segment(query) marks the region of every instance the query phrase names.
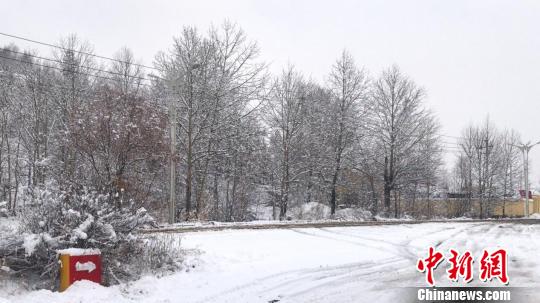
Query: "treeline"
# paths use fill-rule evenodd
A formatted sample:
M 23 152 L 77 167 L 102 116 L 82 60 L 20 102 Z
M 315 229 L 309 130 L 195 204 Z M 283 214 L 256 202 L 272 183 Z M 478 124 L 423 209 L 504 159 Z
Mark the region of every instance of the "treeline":
M 372 77 L 345 50 L 330 68 L 324 84 L 307 80 L 293 65 L 284 68 L 281 74 L 273 76 L 259 57 L 260 49 L 237 25 L 227 23 L 203 33 L 192 27 L 185 27 L 168 50 L 157 55 L 153 67 L 141 65 L 129 49 L 121 49 L 111 61 L 95 56 L 91 46 L 74 36 L 61 40 L 51 53 L 43 55 L 11 45 L 0 50 L 0 201 L 7 201 L 10 210 L 40 202 L 41 196 L 52 190 L 68 192 L 91 189 L 109 195 L 110 203 L 119 208 L 133 204 L 140 204 L 165 217 L 169 192 L 169 163 L 174 163 L 176 170 L 177 219 L 236 221 L 252 219 L 254 205 L 273 206 L 275 218 L 286 219 L 288 209 L 306 202 L 317 202 L 329 205 L 333 214 L 339 207 L 359 207 L 377 213 L 399 217 L 405 214 L 416 216 L 424 215 L 424 210 L 413 205 L 418 199 L 428 200 L 441 182 L 442 144 L 437 120 L 424 103 L 425 91 L 395 65 Z M 459 190 L 490 192 L 495 183 L 486 177 L 496 171 L 488 166 L 486 173 L 480 171 L 472 153 L 469 158 L 459 160 L 472 168 L 455 175 Z M 176 127 L 176 143 L 171 154 L 170 122 Z M 470 184 L 473 176 L 480 181 L 478 188 Z M 476 172 L 487 178 L 476 177 Z
M 463 130 L 461 136 L 457 138 L 458 152 L 455 165 L 449 181 L 451 191 L 461 194 L 463 202 L 458 210 L 458 215 L 470 211 L 473 206 L 473 200 L 477 202 L 478 208 L 476 212 L 479 217 L 490 217 L 497 202 L 503 202 L 502 215 L 505 215 L 504 202 L 516 197 L 518 188 L 522 188 L 523 165 L 521 153 L 518 147 L 521 142 L 520 134 L 513 130 L 498 130 L 488 118 L 480 125 L 470 125 Z

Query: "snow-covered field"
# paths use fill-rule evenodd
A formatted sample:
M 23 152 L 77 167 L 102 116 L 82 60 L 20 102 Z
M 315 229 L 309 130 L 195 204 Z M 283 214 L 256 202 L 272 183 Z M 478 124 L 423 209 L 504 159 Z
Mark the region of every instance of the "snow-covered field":
M 418 257 L 427 257 L 427 247 L 434 246 L 446 255 L 451 247 L 460 251 L 467 249 L 478 259 L 483 249 L 506 248 L 509 253 L 509 273 L 511 286 L 538 286 L 540 282 L 540 259 L 536 256 L 540 245 L 540 225 L 480 223 L 461 223 L 456 222 L 408 225 L 262 230 L 231 230 L 182 234 L 182 246 L 189 250 L 188 264 L 194 264 L 188 270 L 162 278 L 147 277 L 130 284 L 106 288 L 89 282 L 78 282 L 62 294 L 43 290 L 26 293 L 6 294 L 0 290 L 0 302 L 26 303 L 49 302 L 172 302 L 399 302 L 405 286 L 425 286 L 425 277 L 414 268 Z M 435 271 L 437 284 L 443 286 L 451 284 L 445 277 L 446 263 Z M 478 279 L 478 263 L 475 263 L 475 279 L 470 285 L 483 285 Z M 533 292 L 531 302 L 540 301 L 540 292 L 536 298 Z M 501 286 L 496 281 L 492 286 Z

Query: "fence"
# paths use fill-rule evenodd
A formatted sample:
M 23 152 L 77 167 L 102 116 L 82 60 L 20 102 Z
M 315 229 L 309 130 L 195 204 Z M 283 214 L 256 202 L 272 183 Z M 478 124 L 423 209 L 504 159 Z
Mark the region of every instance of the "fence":
M 438 217 L 443 217 L 448 218 L 465 216 L 474 217 L 480 217 L 480 202 L 477 198 L 469 202 L 467 199 L 434 199 L 429 201 L 417 201 L 413 206 L 402 203 L 402 209 L 403 213 L 412 215 L 414 217 L 425 217 L 429 218 Z M 524 200 L 510 201 L 492 200 L 490 201 L 483 201 L 482 212 L 488 217 L 524 217 Z M 540 196 L 535 196 L 533 199 L 529 200 L 530 214 L 536 213 L 540 213 Z

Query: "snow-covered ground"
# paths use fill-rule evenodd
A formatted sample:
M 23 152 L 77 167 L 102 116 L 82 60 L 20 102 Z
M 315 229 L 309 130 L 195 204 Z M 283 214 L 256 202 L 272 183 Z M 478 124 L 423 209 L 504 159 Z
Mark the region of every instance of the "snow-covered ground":
M 470 285 L 485 285 L 478 281 L 478 259 L 483 249 L 506 248 L 509 253 L 509 273 L 511 286 L 537 286 L 540 282 L 540 259 L 536 257 L 540 244 L 539 235 L 540 225 L 481 223 L 460 223 L 456 222 L 407 225 L 261 230 L 231 230 L 182 234 L 182 245 L 191 252 L 187 262 L 195 266 L 185 271 L 162 278 L 147 277 L 130 284 L 106 288 L 89 282 L 78 282 L 62 294 L 45 290 L 15 294 L 0 294 L 0 303 L 76 302 L 257 302 L 401 302 L 403 287 L 425 286 L 425 277 L 414 268 L 418 257 L 427 257 L 427 247 L 433 246 L 447 255 L 449 249 L 470 250 L 477 260 L 475 264 L 475 279 Z M 445 277 L 446 262 L 435 271 L 438 286 L 451 285 Z M 540 301 L 540 295 L 532 293 L 531 302 Z M 496 281 L 492 286 L 501 286 Z

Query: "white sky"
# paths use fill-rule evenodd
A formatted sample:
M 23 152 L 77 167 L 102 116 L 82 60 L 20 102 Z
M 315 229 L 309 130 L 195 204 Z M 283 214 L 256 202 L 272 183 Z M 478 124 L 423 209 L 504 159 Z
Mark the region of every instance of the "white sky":
M 0 32 L 12 34 L 53 43 L 63 36 L 74 33 L 93 44 L 98 55 L 110 56 L 122 46 L 130 47 L 143 63 L 151 64 L 155 54 L 170 47 L 173 36 L 177 36 L 184 25 L 194 25 L 205 31 L 211 23 L 218 24 L 227 19 L 238 23 L 252 40 L 257 40 L 262 50 L 262 59 L 271 63 L 271 71 L 277 73 L 289 62 L 294 64 L 309 77 L 323 81 L 332 64 L 343 48 L 347 48 L 359 63 L 376 76 L 383 69 L 395 63 L 428 92 L 427 103 L 438 116 L 446 135 L 459 136 L 462 128 L 471 122 L 480 123 L 488 116 L 500 128 L 513 128 L 520 132 L 524 140 L 540 141 L 540 1 L 434 1 L 272 1 L 268 0 L 252 1 L 139 1 L 127 0 L 105 1 L 25 1 L 1 0 Z M 540 146 L 531 152 L 531 176 L 534 184 L 540 184 Z M 30 47 L 48 56 L 44 49 L 34 45 L 0 36 L 0 46 L 13 42 L 24 48 Z

